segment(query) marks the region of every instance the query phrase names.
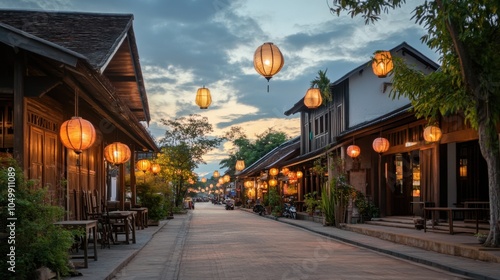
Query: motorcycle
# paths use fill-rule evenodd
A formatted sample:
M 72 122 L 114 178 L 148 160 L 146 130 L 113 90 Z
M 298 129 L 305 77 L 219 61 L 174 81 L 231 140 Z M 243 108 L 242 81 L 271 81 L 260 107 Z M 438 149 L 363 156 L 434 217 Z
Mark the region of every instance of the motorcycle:
M 261 216 L 266 213 L 265 207 L 261 205 L 255 205 L 253 208 L 253 212 L 257 213 Z
M 228 210 L 234 210 L 234 200 L 226 200 L 226 202 L 225 209 Z
M 296 219 L 297 215 L 295 206 L 291 205 L 293 204 L 285 203 L 284 206 L 283 216 L 287 218 L 289 218 Z

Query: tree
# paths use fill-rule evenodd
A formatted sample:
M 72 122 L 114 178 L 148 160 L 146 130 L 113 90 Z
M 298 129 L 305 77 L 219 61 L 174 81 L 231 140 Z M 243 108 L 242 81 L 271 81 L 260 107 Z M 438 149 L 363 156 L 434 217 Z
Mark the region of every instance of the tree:
M 320 70 L 318 71 L 318 75 L 315 79 L 311 81 L 311 88 L 315 86 L 317 86 L 320 90 L 322 98 L 322 105 L 326 105 L 327 103 L 332 101 L 332 97 L 330 91 L 330 80 L 326 75 L 327 69 L 324 71 Z
M 172 183 L 174 189 L 175 205 L 179 207 L 187 191 L 186 183 L 192 180 L 197 181 L 192 171 L 200 164 L 205 163 L 203 156 L 211 150 L 217 147 L 224 138 L 208 136 L 213 130 L 212 125 L 208 122 L 208 118 L 193 114 L 186 117 L 181 117 L 171 120 L 162 119 L 161 121 L 167 128 L 165 133 L 165 137 L 160 140 L 160 143 L 162 152 L 158 159 L 158 161 L 162 167 L 160 174 L 165 180 Z
M 436 1 L 426 1 L 414 10 L 412 19 L 419 25 L 423 25 L 427 32 L 421 39 L 427 45 L 441 54 L 441 66 L 440 70 L 426 76 L 400 62 L 396 61 L 393 73 L 393 97 L 405 96 L 409 98 L 413 106 L 416 116 L 432 120 L 444 115 L 460 113 L 464 115 L 467 122 L 478 131 L 480 149 L 488 167 L 490 218 L 490 231 L 484 246 L 495 247 L 500 246 L 500 230 L 496 222 L 500 220 L 500 162 L 499 141 L 497 129 L 500 118 L 500 59 L 498 52 L 500 48 L 499 9 L 500 4 L 497 0 L 463 1 L 434 0 Z M 376 22 L 382 12 L 388 13 L 390 9 L 398 8 L 407 1 L 401 0 L 384 1 L 376 0 L 361 1 L 353 0 L 333 0 L 334 7 L 329 8 L 338 15 L 343 11 L 347 11 L 353 17 L 361 14 L 367 24 Z
M 255 162 L 276 147 L 288 140 L 287 135 L 283 132 L 276 131 L 272 128 L 268 128 L 265 132 L 255 135 L 256 139 L 253 143 L 249 140 L 241 127 L 237 126 L 234 126 L 226 133 L 224 138 L 232 143 L 235 149 L 229 153 L 229 157 L 220 161 L 220 166 L 223 168 L 227 168 L 227 173 L 234 175 L 236 160 L 241 159 L 245 160 L 245 165 L 248 166 Z

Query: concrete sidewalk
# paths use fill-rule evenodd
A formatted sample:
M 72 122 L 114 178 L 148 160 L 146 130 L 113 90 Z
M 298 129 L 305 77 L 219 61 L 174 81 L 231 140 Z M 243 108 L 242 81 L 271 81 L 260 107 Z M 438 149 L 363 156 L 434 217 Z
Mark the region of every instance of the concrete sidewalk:
M 461 248 L 479 246 L 475 244 L 475 237 L 468 235 L 453 235 L 397 228 L 384 229 L 384 227 L 363 224 L 351 225 L 363 230 L 378 232 L 381 238 L 386 235 L 394 237 L 394 242 L 356 232 L 347 229 L 340 229 L 332 227 L 326 227 L 319 223 L 305 220 L 295 220 L 284 218 L 279 218 L 275 221 L 304 229 L 336 240 L 396 257 L 423 264 L 475 279 L 500 279 L 500 263 L 480 261 L 474 259 L 444 254 L 411 246 L 395 243 L 399 242 L 408 242 L 404 240 L 425 240 L 434 242 L 436 246 L 452 245 Z M 167 227 L 172 220 L 163 220 L 158 227 L 151 227 L 137 231 L 137 243 L 128 245 L 114 245 L 109 249 L 98 249 L 98 261 L 89 260 L 89 268 L 77 269 L 84 275 L 67 279 L 112 279 L 120 269 L 124 267 L 152 238 L 162 227 Z M 484 252 L 495 257 L 500 257 L 500 251 Z M 191 212 L 175 216 L 179 219 L 187 219 Z M 240 209 L 251 215 L 257 215 L 249 209 Z M 174 248 L 172 244 L 160 244 L 165 248 Z M 179 227 L 172 227 L 172 234 Z M 274 217 L 266 216 L 265 218 L 275 219 Z M 167 243 L 174 239 L 165 239 Z

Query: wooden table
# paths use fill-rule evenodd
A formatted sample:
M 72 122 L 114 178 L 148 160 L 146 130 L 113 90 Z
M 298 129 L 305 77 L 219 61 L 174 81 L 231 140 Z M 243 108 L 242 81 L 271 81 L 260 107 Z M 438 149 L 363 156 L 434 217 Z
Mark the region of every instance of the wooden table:
M 85 234 L 84 241 L 84 256 L 75 255 L 77 256 L 72 255 L 71 258 L 84 258 L 84 267 L 88 269 L 88 258 L 93 258 L 95 262 L 98 260 L 97 251 L 97 228 L 98 220 L 82 220 L 80 221 L 62 221 L 53 223 L 67 229 L 79 229 L 84 230 Z M 88 247 L 89 231 L 92 231 L 94 255 L 89 257 L 88 253 Z
M 136 211 L 137 213 L 136 225 L 138 229 L 143 229 L 147 227 L 148 227 L 148 208 L 146 207 L 141 207 L 139 208 L 133 208 L 129 209 L 132 211 Z
M 108 215 L 109 219 L 116 220 L 116 221 L 121 220 L 125 221 L 124 222 L 124 232 L 126 236 L 125 244 L 130 244 L 130 233 L 132 233 L 132 241 L 135 245 L 136 241 L 135 222 L 136 211 L 112 211 L 104 215 Z M 115 238 L 115 242 L 117 242 L 117 238 Z M 116 236 L 116 231 L 115 234 Z
M 456 212 L 473 212 L 477 215 L 475 215 L 476 219 L 476 233 L 480 232 L 479 231 L 479 212 L 484 211 L 489 211 L 489 209 L 485 208 L 471 208 L 443 207 L 425 207 L 423 208 L 424 214 L 424 232 L 426 232 L 426 212 L 430 212 L 431 214 L 431 218 L 433 222 L 432 228 L 434 228 L 435 214 L 437 212 L 447 212 L 449 227 L 449 232 L 450 234 L 454 234 L 453 227 L 453 213 Z

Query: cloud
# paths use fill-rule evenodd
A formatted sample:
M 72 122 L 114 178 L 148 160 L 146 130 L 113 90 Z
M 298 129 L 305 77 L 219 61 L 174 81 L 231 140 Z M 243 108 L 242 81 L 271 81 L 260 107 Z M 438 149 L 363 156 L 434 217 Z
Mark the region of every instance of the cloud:
M 356 67 L 368 61 L 376 49 L 389 49 L 405 41 L 436 61 L 438 56 L 418 41 L 425 32 L 422 28 L 410 21 L 412 8 L 424 1 L 413 1 L 387 15 L 383 14 L 377 24 L 365 25 L 361 17 L 351 18 L 347 13 L 337 16 L 330 13 L 327 1 L 281 0 L 192 0 L 188 1 L 128 0 L 107 0 L 68 1 L 58 0 L 4 1 L 0 5 L 8 8 L 117 13 L 134 14 L 133 24 L 152 118 L 149 129 L 157 138 L 162 137 L 165 131 L 160 120 L 176 118 L 194 113 L 206 116 L 214 126 L 214 135 L 220 135 L 232 125 L 242 126 L 250 137 L 271 127 L 281 128 L 292 136 L 299 135 L 299 115 L 284 116 L 283 112 L 289 109 L 304 96 L 307 89 L 319 70 L 329 69 L 327 74 L 331 81 L 335 81 Z M 265 42 L 274 42 L 281 50 L 286 61 L 283 69 L 268 82 L 254 71 L 252 59 L 255 49 Z M 200 110 L 194 102 L 196 90 L 204 85 L 211 90 L 213 102 L 207 110 Z M 205 172 L 227 156 L 227 147 L 222 146 L 205 157 L 209 165 L 199 167 L 198 172 Z

